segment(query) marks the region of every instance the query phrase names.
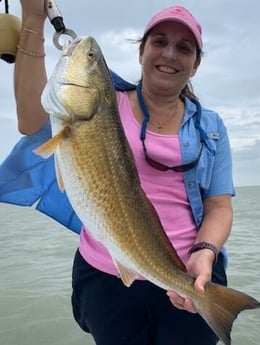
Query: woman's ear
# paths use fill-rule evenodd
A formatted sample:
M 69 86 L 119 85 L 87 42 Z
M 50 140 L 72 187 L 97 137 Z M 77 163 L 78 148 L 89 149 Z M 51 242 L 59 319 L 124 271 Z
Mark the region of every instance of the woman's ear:
M 139 64 L 142 65 L 142 58 L 144 49 L 144 45 L 142 42 L 139 47 Z

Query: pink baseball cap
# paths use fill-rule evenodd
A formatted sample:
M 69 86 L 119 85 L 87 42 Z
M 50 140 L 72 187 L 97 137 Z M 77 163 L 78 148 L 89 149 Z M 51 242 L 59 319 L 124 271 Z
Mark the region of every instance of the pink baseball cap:
M 153 16 L 146 26 L 145 29 L 144 34 L 145 34 L 158 24 L 167 21 L 174 21 L 179 22 L 183 24 L 189 28 L 192 32 L 198 45 L 199 49 L 202 49 L 203 44 L 202 41 L 202 31 L 201 27 L 199 23 L 189 11 L 185 8 L 181 6 L 172 6 L 162 10 Z

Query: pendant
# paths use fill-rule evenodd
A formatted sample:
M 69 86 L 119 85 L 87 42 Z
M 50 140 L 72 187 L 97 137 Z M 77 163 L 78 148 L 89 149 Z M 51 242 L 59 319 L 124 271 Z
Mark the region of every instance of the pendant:
M 157 128 L 157 129 L 160 134 L 163 130 L 163 124 L 159 122 L 158 121 Z

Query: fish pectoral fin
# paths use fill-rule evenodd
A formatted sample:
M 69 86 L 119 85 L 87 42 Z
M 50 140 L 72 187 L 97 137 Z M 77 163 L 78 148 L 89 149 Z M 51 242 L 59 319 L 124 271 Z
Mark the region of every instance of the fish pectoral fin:
M 68 139 L 70 136 L 71 131 L 70 127 L 67 126 L 64 128 L 57 134 L 49 140 L 44 143 L 34 150 L 32 151 L 36 154 L 46 159 L 50 157 L 55 151 L 61 140 Z
M 130 287 L 131 285 L 136 279 L 138 275 L 137 273 L 132 271 L 119 262 L 115 260 L 113 260 L 116 267 L 119 273 L 121 279 L 125 286 Z
M 47 159 L 48 158 L 53 154 L 57 147 L 59 143 L 59 139 L 58 141 L 57 135 L 41 145 L 37 148 L 33 150 L 34 153 L 42 157 L 43 158 Z
M 56 177 L 58 186 L 61 192 L 64 192 L 65 189 L 63 180 L 59 165 L 58 160 L 55 154 L 54 158 L 55 166 Z

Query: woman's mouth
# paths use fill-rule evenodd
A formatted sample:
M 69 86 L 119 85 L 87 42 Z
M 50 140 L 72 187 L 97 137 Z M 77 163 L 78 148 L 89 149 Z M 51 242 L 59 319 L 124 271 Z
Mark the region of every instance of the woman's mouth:
M 160 72 L 168 73 L 170 74 L 174 74 L 178 72 L 179 71 L 175 69 L 175 68 L 163 65 L 158 65 L 157 68 Z

